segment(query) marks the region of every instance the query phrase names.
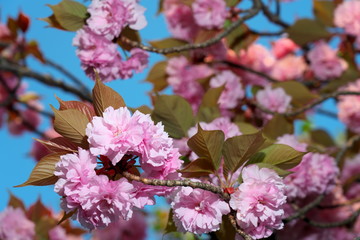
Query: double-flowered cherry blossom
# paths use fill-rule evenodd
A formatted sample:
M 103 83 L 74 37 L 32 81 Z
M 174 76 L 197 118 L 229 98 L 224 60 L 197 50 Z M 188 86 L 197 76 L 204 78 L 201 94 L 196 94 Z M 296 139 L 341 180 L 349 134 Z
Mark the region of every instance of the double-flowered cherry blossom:
M 282 218 L 284 214 L 283 206 L 286 203 L 285 188 L 282 178 L 277 175 L 275 171 L 267 168 L 260 168 L 256 165 L 249 165 L 242 170 L 242 177 L 243 181 L 231 196 L 230 205 L 236 212 L 236 218 L 238 226 L 255 239 L 259 239 L 269 237 L 275 229 L 282 229 L 283 225 Z
M 195 20 L 198 25 L 207 29 L 218 28 L 222 28 L 224 23 L 227 16 L 226 4 L 225 1 L 221 0 L 195 0 L 192 6 L 194 17 Z
M 304 198 L 313 194 L 319 194 L 330 191 L 334 187 L 339 170 L 335 162 L 335 159 L 325 154 L 315 153 L 310 152 L 303 156 L 300 164 L 290 170 L 292 173 L 285 177 L 284 181 L 286 185 L 286 194 L 289 199 Z M 279 143 L 288 145 L 298 151 L 305 152 L 307 147 L 306 143 L 301 143 L 297 141 L 295 136 L 291 135 L 285 135 L 277 139 Z
M 0 213 L 0 239 L 5 240 L 31 240 L 35 239 L 35 224 L 27 218 L 23 210 L 20 208 L 7 207 L 4 211 Z
M 283 88 L 276 88 L 272 89 L 271 86 L 266 86 L 263 90 L 259 90 L 256 94 L 256 99 L 259 105 L 271 111 L 279 113 L 285 113 L 290 106 L 290 103 L 292 99 L 291 96 L 287 95 Z M 261 113 L 262 116 L 267 120 L 272 118 L 272 114 Z
M 186 232 L 188 231 L 197 234 L 207 233 L 219 230 L 222 220 L 222 216 L 229 213 L 230 209 L 229 205 L 216 194 L 202 189 L 194 189 L 190 187 L 182 187 L 177 190 L 172 199 L 171 206 L 173 210 L 173 219 L 177 227 L 179 232 Z
M 346 33 L 354 36 L 357 37 L 357 42 L 360 43 L 360 23 L 359 25 L 360 17 L 360 2 L 358 1 L 345 1 L 340 4 L 337 7 L 334 12 L 334 22 L 337 27 L 344 28 Z
M 89 6 L 88 11 L 90 13 L 90 17 L 86 20 L 89 27 L 95 34 L 103 36 L 111 40 L 115 37 L 118 37 L 122 30 L 127 26 L 133 29 L 138 30 L 142 29 L 147 25 L 147 21 L 143 15 L 146 9 L 138 4 L 136 0 L 93 0 Z
M 340 120 L 341 121 L 352 131 L 356 133 L 360 133 L 360 96 L 352 95 L 348 95 L 350 96 L 343 96 L 339 97 L 340 101 L 338 103 L 338 110 L 339 108 L 338 116 Z M 344 91 L 360 92 L 360 79 L 357 79 L 355 82 L 351 83 L 346 87 L 342 90 Z
M 63 197 L 61 205 L 63 209 L 67 212 L 75 211 L 74 217 L 85 227 L 89 229 L 100 228 L 106 227 L 112 222 L 116 221 L 121 217 L 125 219 L 131 218 L 132 214 L 132 208 L 134 204 L 131 200 L 134 195 L 133 185 L 123 178 L 116 181 L 109 180 L 108 176 L 102 175 L 97 175 L 95 169 L 97 166 L 96 157 L 92 155 L 89 151 L 79 148 L 78 153 L 62 155 L 60 161 L 56 164 L 55 175 L 59 178 L 55 185 L 55 190 L 59 195 Z
M 320 41 L 316 43 L 314 48 L 308 53 L 308 57 L 311 63 L 310 67 L 314 73 L 315 76 L 320 80 L 325 80 L 333 78 L 339 77 L 348 66 L 345 60 L 342 59 L 337 56 L 337 51 L 330 48 L 330 46 L 324 41 Z

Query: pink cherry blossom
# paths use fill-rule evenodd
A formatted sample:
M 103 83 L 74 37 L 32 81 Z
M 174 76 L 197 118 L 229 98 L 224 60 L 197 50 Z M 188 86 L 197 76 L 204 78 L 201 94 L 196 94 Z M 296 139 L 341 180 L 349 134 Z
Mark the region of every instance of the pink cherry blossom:
M 310 67 L 313 71 L 316 77 L 320 80 L 327 80 L 333 78 L 339 77 L 347 67 L 346 61 L 338 57 L 337 56 L 337 51 L 330 48 L 330 46 L 323 41 L 320 41 L 316 43 L 314 48 L 308 53 L 308 57 L 311 63 Z
M 230 119 L 226 117 L 215 118 L 212 122 L 208 123 L 202 122 L 199 123 L 202 129 L 205 130 L 209 131 L 214 130 L 220 130 L 224 132 L 225 138 L 226 139 L 236 136 L 242 135 L 241 134 L 241 133 L 238 126 L 230 121 Z M 198 130 L 197 126 L 193 127 L 188 130 L 188 136 L 191 137 L 196 134 Z
M 173 219 L 177 227 L 179 232 L 186 232 L 186 231 L 197 234 L 207 233 L 219 230 L 222 219 L 222 215 L 228 214 L 230 211 L 229 205 L 225 201 L 221 200 L 219 196 L 211 192 L 200 189 L 194 189 L 190 187 L 181 187 L 174 195 L 172 199 L 171 206 L 173 210 Z
M 7 207 L 4 211 L 0 213 L 0 239 L 5 240 L 31 240 L 35 239 L 35 224 L 27 218 L 25 214 L 21 208 Z
M 183 4 L 178 1 L 168 0 L 164 0 L 164 12 L 170 33 L 176 38 L 188 41 L 192 41 L 197 34 L 199 30 L 199 26 L 195 22 L 193 15 L 192 9 L 188 6 Z
M 252 44 L 245 50 L 241 50 L 239 54 L 239 59 L 240 63 L 255 70 L 266 74 L 270 73 L 272 68 L 275 63 L 275 59 L 271 52 L 263 46 L 259 44 Z M 259 76 L 252 73 L 244 72 L 242 78 L 247 84 L 264 86 L 268 84 L 267 80 Z
M 23 110 L 19 110 L 17 115 L 11 116 L 10 117 L 8 124 L 8 128 L 10 133 L 14 135 L 20 135 L 24 133 L 26 131 L 32 131 L 32 129 L 36 129 L 39 124 L 41 123 L 41 119 L 38 111 L 30 109 L 27 109 Z M 39 102 L 35 101 L 31 101 L 27 103 L 36 109 L 41 110 L 42 108 L 41 104 Z
M 275 112 L 282 113 L 286 112 L 290 105 L 291 100 L 291 96 L 287 95 L 283 88 L 276 88 L 272 89 L 271 86 L 266 86 L 263 90 L 259 90 L 256 94 L 256 99 L 258 103 L 258 104 L 267 109 Z M 273 115 L 261 113 L 263 114 L 261 115 L 266 119 L 271 119 Z
M 130 56 L 126 61 L 122 61 L 119 74 L 122 79 L 126 79 L 132 77 L 133 73 L 133 71 L 137 73 L 141 72 L 148 66 L 148 62 L 149 54 L 143 50 L 138 48 L 134 48 L 130 50 Z
M 113 240 L 117 239 L 126 240 L 146 240 L 146 235 L 147 223 L 146 223 L 144 214 L 139 211 L 134 211 L 133 217 L 130 220 L 126 221 L 120 218 L 119 221 L 111 223 L 109 226 L 103 229 L 99 229 L 94 231 L 92 240 Z
M 210 87 L 215 88 L 219 87 L 224 86 L 224 89 L 220 96 L 219 100 L 218 101 L 220 108 L 227 109 L 231 109 L 237 106 L 238 103 L 240 99 L 241 99 L 245 96 L 245 92 L 242 85 L 240 81 L 240 78 L 232 72 L 228 70 L 226 70 L 221 72 L 214 77 L 210 80 Z
M 295 80 L 301 78 L 305 71 L 307 67 L 307 66 L 302 56 L 288 55 L 278 60 L 274 63 L 273 68 L 270 75 L 274 78 L 280 81 Z
M 237 211 L 236 218 L 239 225 L 243 230 L 255 239 L 259 239 L 269 237 L 275 229 L 282 229 L 283 227 L 282 218 L 284 214 L 283 206 L 286 203 L 285 188 L 282 178 L 277 175 L 275 171 L 265 168 L 260 168 L 255 165 L 249 165 L 243 169 L 242 174 L 243 182 L 231 196 L 230 204 L 231 208 Z
M 307 145 L 308 144 L 299 142 L 295 135 L 287 134 L 286 134 L 277 138 L 277 144 L 284 144 L 289 146 L 293 148 L 298 151 L 302 152 L 306 152 L 307 146 Z
M 358 1 L 344 1 L 344 2 L 338 5 L 334 12 L 334 23 L 337 27 L 344 28 L 346 33 L 357 37 L 358 42 L 360 42 L 360 23 L 359 25 L 360 17 L 360 2 Z
M 305 155 L 299 165 L 289 170 L 293 172 L 289 175 L 285 177 L 284 181 L 286 185 L 286 195 L 291 199 L 300 198 L 304 198 L 313 194 L 320 194 L 325 192 L 329 192 L 333 187 L 335 183 L 339 170 L 333 158 L 325 154 L 315 153 L 310 152 Z
M 119 78 L 118 74 L 120 70 L 121 62 L 121 57 L 117 50 L 117 45 L 109 40 L 103 36 L 98 35 L 91 31 L 91 29 L 87 27 L 78 30 L 72 44 L 77 47 L 76 54 L 80 59 L 82 68 L 83 68 L 87 75 L 94 79 L 95 79 L 95 75 L 94 68 L 98 71 L 100 79 L 105 82 L 108 82 L 113 80 Z
M 289 54 L 294 53 L 298 48 L 299 50 L 299 46 L 292 41 L 291 39 L 287 38 L 281 38 L 273 42 L 272 43 L 272 52 L 277 59 L 280 59 L 284 57 Z
M 360 174 L 360 154 L 358 154 L 354 156 L 354 157 L 346 159 L 341 173 L 341 177 L 340 179 L 342 184 L 345 184 L 349 179 Z M 357 182 L 353 182 L 347 189 L 347 190 L 345 194 L 349 199 L 353 199 L 359 196 L 360 196 L 360 184 Z
M 95 34 L 103 36 L 110 40 L 114 38 L 119 36 L 120 32 L 127 26 L 136 30 L 139 30 L 145 27 L 147 24 L 146 20 L 144 16 L 145 8 L 137 4 L 137 0 L 95 0 L 91 2 L 88 11 L 91 16 L 87 19 L 87 23 L 89 27 Z
M 102 117 L 94 117 L 92 121 L 87 125 L 86 132 L 90 146 L 90 150 L 93 155 L 105 155 L 109 157 L 114 165 L 119 162 L 124 155 L 130 150 L 134 150 L 142 141 L 144 132 L 139 126 L 138 119 L 137 117 L 132 117 L 129 110 L 125 106 L 115 110 L 111 107 L 108 107 L 104 112 Z
M 360 96 L 352 95 L 348 96 L 342 96 L 339 98 L 340 100 L 338 103 L 338 110 L 339 108 L 338 116 L 340 120 L 341 121 L 352 131 L 356 133 L 360 133 Z M 350 91 L 359 92 L 360 90 L 360 79 L 357 79 L 356 81 L 350 84 L 345 88 L 342 90 L 346 91 Z
M 49 240 L 82 240 L 84 239 L 80 236 L 71 234 L 67 234 L 66 230 L 62 227 L 62 226 L 58 225 L 57 226 L 51 229 L 50 229 L 48 234 L 49 236 Z
M 222 28 L 224 23 L 227 16 L 226 4 L 225 1 L 221 0 L 195 0 L 192 5 L 193 12 L 194 14 L 194 18 L 196 22 L 198 25 L 207 29 L 220 28 Z
M 192 106 L 195 112 L 200 104 L 204 92 L 203 88 L 197 80 L 207 77 L 211 76 L 213 74 L 213 70 L 205 64 L 201 64 L 195 65 L 191 64 L 183 55 L 179 57 L 175 57 L 170 59 L 166 68 L 166 72 L 168 76 L 167 80 L 169 84 L 173 89 L 174 93 L 179 95 L 185 98 Z

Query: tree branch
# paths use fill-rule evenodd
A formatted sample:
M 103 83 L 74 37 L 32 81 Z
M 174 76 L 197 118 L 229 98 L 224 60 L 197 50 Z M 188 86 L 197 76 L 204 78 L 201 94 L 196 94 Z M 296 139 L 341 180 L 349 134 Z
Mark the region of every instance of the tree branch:
M 254 74 L 264 78 L 270 82 L 274 83 L 279 81 L 275 79 L 270 76 L 259 71 L 257 71 L 244 65 L 242 65 L 238 63 L 232 63 L 234 62 L 224 60 L 218 63 L 223 63 L 228 65 L 228 66 L 240 69 Z
M 350 217 L 344 220 L 335 222 L 319 222 L 311 220 L 308 218 L 304 218 L 303 220 L 309 224 L 315 227 L 322 228 L 333 228 L 342 226 L 350 224 L 354 222 L 360 214 L 360 209 L 359 209 L 353 213 Z
M 53 61 L 49 59 L 45 59 L 45 63 L 50 66 L 57 70 L 63 74 L 76 84 L 80 86 L 82 90 L 88 94 L 89 95 L 91 95 L 91 92 L 83 82 L 70 72 L 66 69 L 60 65 Z
M 319 195 L 316 199 L 298 210 L 297 212 L 290 216 L 284 219 L 283 220 L 284 224 L 285 223 L 291 222 L 291 221 L 302 217 L 309 211 L 313 208 L 320 204 L 320 203 L 323 199 L 325 196 L 324 192 L 323 194 Z
M 236 220 L 234 216 L 233 216 L 231 212 L 228 216 L 229 219 L 236 232 L 243 238 L 245 239 L 243 240 L 252 240 L 252 237 L 239 228 L 236 222 Z
M 214 185 L 208 184 L 201 182 L 194 182 L 188 179 L 176 180 L 167 180 L 153 179 L 143 178 L 139 176 L 137 176 L 128 172 L 123 172 L 122 175 L 128 179 L 131 180 L 141 182 L 148 185 L 159 186 L 165 186 L 170 187 L 181 186 L 194 188 L 198 188 L 212 192 L 218 194 L 225 200 L 230 200 L 230 195 L 224 192 L 223 192 L 222 188 L 219 187 Z
M 324 95 L 317 99 L 313 102 L 306 105 L 293 111 L 286 112 L 284 113 L 280 113 L 273 111 L 270 110 L 264 107 L 259 104 L 255 103 L 256 108 L 257 107 L 263 112 L 274 115 L 275 114 L 276 114 L 289 117 L 295 116 L 304 112 L 320 104 L 326 100 L 331 98 L 335 98 L 339 96 L 346 95 L 360 95 L 360 92 L 344 91 L 338 91 L 340 92 L 335 92 L 328 94 Z
M 56 87 L 61 89 L 65 91 L 65 92 L 69 92 L 77 96 L 82 99 L 87 101 L 92 102 L 92 100 L 91 96 L 76 88 L 69 85 L 68 85 L 61 80 L 55 79 L 53 77 L 49 75 L 43 75 L 37 72 L 31 70 L 25 67 L 20 66 L 13 63 L 8 62 L 5 58 L 0 58 L 0 70 L 7 71 L 11 72 L 20 76 L 27 77 L 34 79 L 46 85 Z
M 261 0 L 253 0 L 253 4 L 252 8 L 246 11 L 247 15 L 245 15 L 233 23 L 225 30 L 221 33 L 210 39 L 204 42 L 200 43 L 187 44 L 185 45 L 175 47 L 165 48 L 159 48 L 148 46 L 142 44 L 131 40 L 123 36 L 121 37 L 121 41 L 131 46 L 136 48 L 140 48 L 146 51 L 162 54 L 176 53 L 201 48 L 205 48 L 214 44 L 218 42 L 222 39 L 228 35 L 247 20 L 253 17 L 258 14 L 261 8 Z
M 284 28 L 288 28 L 290 25 L 282 20 L 280 18 L 277 14 L 273 14 L 266 5 L 261 2 L 261 8 L 264 14 L 268 19 L 270 21 L 275 24 L 280 26 Z

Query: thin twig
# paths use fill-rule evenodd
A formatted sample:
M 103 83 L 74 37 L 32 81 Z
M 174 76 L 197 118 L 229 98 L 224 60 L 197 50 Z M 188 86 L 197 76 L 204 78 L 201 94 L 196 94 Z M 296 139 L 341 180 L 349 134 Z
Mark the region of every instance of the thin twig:
M 327 116 L 332 118 L 337 119 L 337 114 L 333 112 L 323 109 L 317 109 L 316 112 L 317 113 Z
M 360 197 L 356 197 L 358 198 L 351 199 L 345 202 L 337 204 L 331 205 L 321 205 L 317 206 L 317 208 L 322 209 L 332 209 L 336 208 L 345 207 L 353 204 L 356 203 L 360 202 Z
M 45 59 L 45 63 L 50 66 L 56 69 L 67 77 L 76 84 L 80 86 L 88 95 L 91 95 L 90 91 L 84 83 L 74 75 L 62 66 L 55 62 L 49 59 Z
M 230 198 L 229 194 L 223 192 L 222 188 L 219 187 L 214 185 L 208 184 L 201 182 L 194 182 L 188 179 L 176 180 L 167 180 L 153 179 L 143 178 L 139 176 L 137 176 L 128 172 L 123 172 L 122 175 L 128 179 L 141 182 L 148 185 L 159 186 L 165 186 L 170 187 L 181 186 L 194 188 L 198 188 L 212 192 L 220 195 L 223 199 L 227 200 L 231 199 Z
M 91 96 L 78 89 L 67 84 L 61 80 L 56 79 L 49 75 L 44 75 L 37 72 L 31 70 L 25 67 L 10 63 L 5 59 L 4 58 L 0 58 L 0 70 L 8 71 L 18 75 L 21 76 L 28 77 L 36 80 L 46 85 L 56 87 L 61 89 L 67 92 L 74 94 L 80 98 L 87 101 L 92 102 L 92 100 Z
M 252 237 L 239 228 L 237 224 L 234 216 L 230 213 L 228 216 L 229 219 L 236 232 L 243 238 L 245 239 L 243 240 L 252 240 Z
M 54 118 L 54 114 L 50 112 L 43 110 L 41 110 L 25 102 L 23 102 L 19 101 L 19 103 L 25 106 L 29 109 L 38 113 L 42 115 L 50 118 Z
M 245 13 L 248 14 L 243 16 L 233 23 L 225 30 L 214 37 L 206 41 L 200 43 L 196 43 L 188 44 L 180 46 L 167 48 L 158 48 L 150 46 L 145 45 L 131 40 L 123 36 L 121 37 L 121 41 L 131 46 L 136 48 L 140 48 L 146 51 L 153 52 L 161 54 L 165 54 L 181 52 L 196 49 L 205 48 L 210 46 L 218 42 L 222 39 L 228 35 L 242 24 L 247 20 L 253 17 L 258 14 L 261 8 L 261 0 L 253 0 L 253 6 Z
M 270 82 L 274 83 L 275 82 L 279 82 L 279 81 L 266 74 L 263 73 L 250 68 L 244 65 L 242 65 L 238 63 L 234 63 L 230 61 L 225 61 L 227 60 L 219 62 L 219 63 L 223 63 L 228 65 L 228 66 L 240 69 L 254 74 L 264 78 Z
M 285 31 L 281 30 L 276 32 L 263 32 L 251 29 L 249 29 L 249 32 L 253 34 L 255 34 L 261 36 L 278 36 L 282 35 Z
M 280 18 L 277 14 L 273 14 L 266 5 L 261 2 L 261 7 L 264 14 L 268 19 L 270 21 L 277 25 L 278 25 L 284 28 L 289 28 L 287 27 L 291 26 L 282 20 Z
M 292 215 L 284 219 L 283 220 L 284 223 L 292 222 L 291 221 L 302 217 L 309 211 L 315 207 L 320 204 L 320 203 L 323 199 L 325 196 L 324 192 L 323 194 L 319 195 L 316 199 L 298 210 Z
M 295 110 L 283 113 L 279 113 L 274 111 L 272 111 L 264 107 L 259 104 L 255 103 L 256 106 L 263 112 L 274 115 L 274 114 L 278 114 L 284 116 L 290 117 L 295 116 L 315 107 L 315 106 L 320 104 L 328 99 L 333 98 L 344 95 L 360 95 L 360 92 L 346 91 L 338 91 L 340 92 L 335 92 L 328 94 L 326 94 L 315 100 L 315 101 Z
M 315 227 L 322 228 L 333 228 L 347 225 L 352 223 L 356 220 L 360 213 L 360 209 L 359 209 L 353 213 L 350 217 L 344 220 L 335 222 L 319 222 L 311 220 L 308 218 L 304 218 L 303 220 L 309 224 Z

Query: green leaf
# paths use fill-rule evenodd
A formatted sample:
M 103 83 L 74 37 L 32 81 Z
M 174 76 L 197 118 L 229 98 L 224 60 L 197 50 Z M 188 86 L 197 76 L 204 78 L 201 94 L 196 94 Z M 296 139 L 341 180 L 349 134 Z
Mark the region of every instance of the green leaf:
M 257 133 L 260 130 L 258 129 L 251 124 L 244 122 L 235 122 L 235 123 L 238 127 L 241 133 L 245 135 Z
M 152 68 L 149 73 L 145 81 L 153 84 L 153 88 L 152 91 L 157 92 L 161 91 L 167 87 L 168 86 L 166 69 L 167 65 L 167 61 L 160 61 L 162 62 L 157 62 Z
M 199 157 L 204 158 L 209 161 L 209 164 L 212 164 L 214 169 L 217 170 L 220 165 L 222 147 L 223 147 L 225 137 L 224 133 L 220 130 L 204 131 L 198 123 L 198 132 L 192 137 L 188 141 L 188 145 L 192 151 L 194 151 Z
M 282 177 L 285 177 L 293 172 L 285 170 L 284 170 L 278 167 L 268 163 L 266 163 L 260 162 L 262 163 L 257 163 L 255 164 L 261 168 L 268 168 L 274 170 L 278 175 Z
M 292 134 L 294 130 L 294 128 L 292 124 L 284 117 L 280 115 L 274 115 L 272 119 L 266 124 L 263 130 L 265 136 L 273 140 L 275 140 L 279 137 L 285 134 Z
M 205 107 L 217 107 L 218 105 L 218 101 L 225 87 L 226 86 L 220 86 L 222 87 L 212 88 L 208 89 L 208 90 L 204 95 L 201 103 L 200 108 Z
M 357 80 L 360 76 L 359 71 L 353 67 L 350 67 L 338 78 L 331 81 L 321 89 L 321 93 L 331 93 L 337 90 L 341 87 Z
M 229 48 L 237 52 L 242 49 L 246 48 L 254 42 L 258 37 L 259 36 L 250 32 L 248 27 L 244 24 L 240 26 L 239 26 L 226 37 L 226 41 Z
M 331 33 L 327 31 L 325 25 L 318 21 L 304 18 L 305 19 L 300 19 L 296 21 L 294 25 L 290 26 L 286 31 L 289 35 L 289 39 L 290 38 L 297 44 L 301 46 L 311 42 L 330 37 Z
M 292 97 L 291 103 L 296 107 L 302 106 L 318 98 L 319 96 L 313 93 L 306 87 L 301 83 L 294 81 L 285 81 L 287 82 L 282 82 L 276 83 L 272 85 L 274 89 L 275 88 L 280 87 L 284 89 L 287 94 Z
M 49 24 L 47 27 L 50 27 L 62 30 L 66 30 L 65 31 L 67 30 L 61 26 L 57 19 L 56 19 L 54 14 L 52 14 L 52 15 L 46 18 L 40 18 L 38 19 L 46 22 Z
M 150 114 L 152 113 L 152 109 L 149 107 L 145 105 L 141 105 L 140 107 L 134 108 L 129 108 L 133 113 L 137 111 L 138 111 L 144 114 Z
M 156 98 L 155 102 L 154 109 L 151 115 L 152 119 L 156 122 L 162 122 L 165 128 L 165 131 L 168 132 L 171 137 L 178 139 L 187 136 L 187 132 L 190 127 L 194 126 L 194 120 L 193 113 L 192 109 L 190 105 L 186 100 L 181 97 L 174 95 L 161 95 Z
M 89 15 L 87 12 L 87 7 L 82 4 L 78 2 L 70 0 L 64 0 L 59 3 L 60 4 L 54 5 L 48 5 L 52 10 L 54 14 L 53 15 L 54 17 L 50 16 L 49 18 L 43 19 L 42 20 L 49 22 L 51 27 L 52 25 L 56 25 L 57 24 L 53 24 L 53 20 L 51 19 L 55 19 L 58 24 L 63 28 L 66 30 L 71 31 L 76 31 L 80 29 L 85 23 L 85 22 Z
M 64 212 L 63 216 L 59 221 L 57 224 L 59 225 L 71 217 L 76 213 L 77 209 L 74 210 L 69 212 L 68 213 Z
M 77 110 L 73 109 L 64 110 L 60 111 L 51 106 L 51 107 L 54 112 L 55 117 L 54 124 L 54 129 L 60 134 L 67 139 L 76 144 L 86 149 L 88 148 L 87 136 L 85 132 L 87 125 L 89 122 L 88 118 L 81 112 Z
M 325 131 L 320 129 L 317 129 L 310 132 L 311 138 L 313 142 L 321 145 L 327 147 L 332 147 L 336 145 L 334 141 L 329 134 Z
M 59 178 L 54 175 L 55 167 L 56 163 L 60 160 L 60 156 L 61 156 L 67 153 L 66 152 L 64 153 L 53 153 L 46 156 L 41 159 L 34 168 L 31 173 L 28 179 L 22 184 L 15 186 L 16 187 L 21 187 L 30 185 L 39 186 L 43 186 L 50 185 L 54 184 L 57 180 Z
M 187 165 L 182 170 L 178 171 L 181 172 L 183 177 L 190 178 L 195 178 L 203 176 L 207 176 L 210 174 L 215 172 L 215 170 L 213 164 L 210 160 L 206 158 L 201 157 L 191 162 Z
M 95 85 L 92 91 L 93 95 L 93 101 L 95 111 L 98 116 L 102 116 L 105 109 L 111 106 L 115 109 L 126 106 L 124 101 L 122 97 L 115 91 L 109 87 L 103 84 L 99 78 L 97 77 L 96 82 L 95 80 Z
M 292 168 L 299 164 L 301 162 L 302 158 L 306 153 L 307 152 L 300 152 L 287 145 L 281 144 L 274 144 L 262 150 L 261 150 L 252 156 L 247 164 L 263 163 L 267 163 L 268 164 L 273 165 L 284 170 L 287 170 Z
M 234 173 L 238 169 L 248 160 L 250 156 L 257 152 L 260 147 L 265 143 L 265 139 L 263 136 L 261 131 L 252 134 L 237 136 L 230 138 L 226 140 L 223 147 L 224 165 L 224 175 L 226 176 L 230 173 Z
M 335 3 L 333 1 L 325 0 L 313 0 L 313 8 L 314 14 L 319 21 L 325 25 L 330 27 L 334 26 L 333 20 L 334 12 L 334 11 L 336 7 Z
M 164 233 L 165 234 L 172 232 L 177 232 L 177 227 L 176 227 L 174 222 L 173 219 L 173 211 L 171 208 L 169 211 L 168 220 L 167 224 L 165 228 Z
M 208 123 L 213 121 L 215 119 L 221 116 L 221 115 L 220 111 L 218 107 L 200 107 L 196 116 L 197 122 L 204 122 Z
M 233 7 L 237 5 L 241 0 L 226 0 L 226 6 L 229 7 Z

